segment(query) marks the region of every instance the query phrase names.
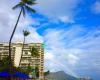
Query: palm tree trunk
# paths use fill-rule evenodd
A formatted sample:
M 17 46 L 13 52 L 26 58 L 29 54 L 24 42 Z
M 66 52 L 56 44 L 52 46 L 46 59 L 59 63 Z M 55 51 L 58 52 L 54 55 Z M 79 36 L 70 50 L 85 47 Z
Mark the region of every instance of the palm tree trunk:
M 35 78 L 34 79 L 36 80 L 36 65 L 35 67 L 36 63 L 36 59 L 34 62 L 34 66 Z
M 0 54 L 0 61 L 1 59 L 1 52 Z
M 21 10 L 18 17 L 17 21 L 14 28 L 9 41 L 9 53 L 10 65 L 9 63 L 10 70 L 10 74 L 12 70 L 12 66 L 11 55 L 11 47 L 12 39 L 14 35 L 19 21 L 22 11 L 22 8 Z M 11 79 L 10 78 L 10 80 L 11 80 Z
M 21 60 L 23 55 L 24 47 L 25 41 L 25 37 L 24 35 L 24 39 L 22 47 L 22 51 L 20 60 L 19 65 L 20 67 L 21 63 Z
M 36 66 L 37 68 L 36 64 L 36 60 L 35 58 L 34 65 L 35 63 L 34 67 L 35 71 L 34 70 L 35 74 L 35 80 L 37 80 L 37 76 L 36 73 L 37 75 Z M 35 57 L 36 59 L 36 56 Z

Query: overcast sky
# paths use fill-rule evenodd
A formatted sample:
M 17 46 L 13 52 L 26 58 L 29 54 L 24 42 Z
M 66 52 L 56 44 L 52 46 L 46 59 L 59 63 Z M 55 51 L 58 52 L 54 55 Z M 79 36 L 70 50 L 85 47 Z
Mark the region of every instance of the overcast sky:
M 13 40 L 15 42 L 19 41 L 23 41 L 23 37 L 22 33 L 23 29 L 28 29 L 31 33 L 27 38 L 26 42 L 44 42 L 45 44 L 45 68 L 46 70 L 55 71 L 62 71 L 62 70 L 71 75 L 80 77 L 80 76 L 84 77 L 85 75 L 86 77 L 88 76 L 92 77 L 95 80 L 99 80 L 100 78 L 100 0 L 37 0 L 37 5 L 33 7 L 37 12 L 36 14 L 31 14 L 27 13 L 27 15 L 25 18 L 22 16 L 19 23 L 15 34 Z M 21 0 L 0 0 L 0 42 L 8 42 L 12 31 L 17 19 L 20 9 L 14 10 L 12 10 L 12 8 L 16 3 L 20 1 Z

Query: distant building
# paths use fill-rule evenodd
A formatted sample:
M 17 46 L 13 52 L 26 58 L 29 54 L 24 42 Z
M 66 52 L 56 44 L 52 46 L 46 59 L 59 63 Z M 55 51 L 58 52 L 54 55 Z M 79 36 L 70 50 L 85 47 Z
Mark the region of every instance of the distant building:
M 32 43 L 26 44 L 24 45 L 23 54 L 22 54 L 22 43 L 12 43 L 12 45 L 11 50 L 12 48 L 11 52 L 12 54 L 11 55 L 12 61 L 13 61 L 15 66 L 18 67 L 18 66 L 24 68 L 26 68 L 30 63 L 31 68 L 32 67 L 38 66 L 39 68 L 39 80 L 44 80 L 44 49 L 41 43 Z M 9 54 L 8 55 L 9 51 L 9 45 L 6 43 L 0 43 L 0 59 L 2 59 L 4 57 L 8 56 Z M 40 55 L 37 57 L 35 57 L 31 56 L 30 49 L 32 47 L 33 47 L 37 48 Z M 20 60 L 21 59 L 21 63 L 19 66 Z M 22 55 L 22 59 L 21 57 L 21 53 Z

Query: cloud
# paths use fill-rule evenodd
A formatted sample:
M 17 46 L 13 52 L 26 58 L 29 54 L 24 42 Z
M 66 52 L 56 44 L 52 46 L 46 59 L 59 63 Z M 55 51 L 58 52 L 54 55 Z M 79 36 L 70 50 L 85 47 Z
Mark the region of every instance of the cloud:
M 92 12 L 96 14 L 100 14 L 100 1 L 96 1 L 93 5 L 92 8 Z
M 57 18 L 62 22 L 67 23 L 75 23 L 75 21 L 68 16 L 61 16 Z
M 36 6 L 35 7 L 39 13 L 39 14 L 43 13 L 44 16 L 39 15 L 35 16 L 26 16 L 26 18 L 21 17 L 20 21 L 17 28 L 16 32 L 14 36 L 13 41 L 19 41 L 23 40 L 23 36 L 22 33 L 23 29 L 28 29 L 31 33 L 27 38 L 26 42 L 41 42 L 45 41 L 45 46 L 46 44 L 45 51 L 45 69 L 49 69 L 51 71 L 57 71 L 62 70 L 72 75 L 77 76 L 77 71 L 81 71 L 86 70 L 92 73 L 92 69 L 96 71 L 100 69 L 98 64 L 100 64 L 100 59 L 98 55 L 99 55 L 100 51 L 100 26 L 96 27 L 96 25 L 94 29 L 88 29 L 86 25 L 86 27 L 77 23 L 76 25 L 73 18 L 75 14 L 76 16 L 75 10 L 81 0 L 57 0 L 41 0 L 43 1 L 38 0 L 38 5 Z M 7 42 L 9 41 L 9 38 L 13 29 L 14 26 L 19 12 L 18 10 L 12 11 L 11 7 L 15 4 L 17 0 L 15 1 L 13 1 L 1 0 L 0 7 L 1 7 L 0 12 L 0 41 Z M 99 2 L 96 2 L 92 10 L 96 10 L 99 14 Z M 68 25 L 65 23 L 70 23 L 69 22 L 74 24 Z M 30 25 L 35 25 L 39 27 L 37 28 Z M 40 33 L 43 34 L 41 37 Z M 38 31 L 38 30 L 40 30 L 39 34 Z
M 46 66 L 48 65 L 50 66 L 47 68 L 51 70 L 52 71 L 53 71 L 57 70 L 55 71 L 63 70 L 67 73 L 71 74 L 72 75 L 77 76 L 72 69 L 69 69 L 69 67 L 71 67 L 75 65 L 76 65 L 78 59 L 77 54 L 78 53 L 80 53 L 78 49 L 72 49 L 74 48 L 69 49 L 65 47 L 68 47 L 64 45 L 66 45 L 66 42 L 62 40 L 66 39 L 64 40 L 66 40 L 67 36 L 67 32 L 68 33 L 71 31 L 67 31 L 62 29 L 63 30 L 55 29 L 47 29 L 45 33 L 47 34 L 44 34 L 45 44 L 49 46 L 46 47 L 47 52 L 46 50 L 45 58 L 46 56 L 45 60 L 45 64 Z M 48 56 L 48 52 L 50 52 L 49 55 L 51 56 Z M 53 70 L 51 69 L 55 69 L 56 70 Z M 51 64 L 53 65 L 49 65 L 49 64 Z M 66 68 L 66 69 L 63 68 L 67 67 Z M 57 69 L 56 67 L 57 65 Z
M 50 54 L 47 50 L 45 57 L 46 60 L 50 60 L 54 59 L 54 56 L 51 52 Z
M 1 37 L 0 37 L 0 41 L 3 42 L 8 42 L 10 37 L 15 24 L 17 20 L 18 15 L 20 10 L 19 9 L 17 10 L 12 10 L 13 4 L 14 6 L 17 2 L 18 1 L 13 1 L 1 0 L 0 7 L 1 7 L 0 12 L 0 36 L 3 36 Z M 27 42 L 43 42 L 43 40 L 42 36 L 41 36 L 37 33 L 36 29 L 31 27 L 31 26 L 28 25 L 33 24 L 37 24 L 35 20 L 34 20 L 28 16 L 27 16 L 24 18 L 21 16 L 19 23 L 17 27 L 17 29 L 13 39 L 14 43 L 16 41 L 22 41 L 23 40 L 23 36 L 22 33 L 24 29 L 28 29 L 31 33 L 27 38 Z
M 69 63 L 73 65 L 74 63 L 75 65 L 78 59 L 78 57 L 72 54 L 69 54 L 68 57 L 68 59 L 67 59 Z
M 37 11 L 44 14 L 45 15 L 51 18 L 52 17 L 53 18 L 57 18 L 62 20 L 61 17 L 66 16 L 67 17 L 66 21 L 70 22 L 70 19 L 72 23 L 73 19 L 73 18 L 76 14 L 75 13 L 75 9 L 76 9 L 78 5 L 82 0 L 69 0 L 71 1 L 67 0 L 44 0 L 40 1 L 42 0 L 37 0 L 37 4 L 38 3 L 36 7 Z
M 92 69 L 98 72 L 97 69 L 99 70 L 99 65 L 98 65 L 100 61 L 99 57 L 98 56 L 100 52 L 100 45 L 99 47 L 100 43 L 100 37 L 99 35 L 100 31 L 97 26 L 95 29 L 89 30 L 85 27 L 84 27 L 81 25 L 73 25 L 66 29 L 62 29 L 54 28 L 52 29 L 50 28 L 45 31 L 44 36 L 45 43 L 47 46 L 46 45 L 46 50 L 47 50 L 45 55 L 48 55 L 48 52 L 51 52 L 49 53 L 51 57 L 50 58 L 46 56 L 44 56 L 48 58 L 45 58 L 45 65 L 50 67 L 46 67 L 46 69 L 50 69 L 51 71 L 55 71 L 64 70 L 65 72 L 75 76 L 77 76 L 77 71 L 87 71 L 88 69 L 88 72 L 92 72 Z M 96 36 L 97 35 L 99 36 Z

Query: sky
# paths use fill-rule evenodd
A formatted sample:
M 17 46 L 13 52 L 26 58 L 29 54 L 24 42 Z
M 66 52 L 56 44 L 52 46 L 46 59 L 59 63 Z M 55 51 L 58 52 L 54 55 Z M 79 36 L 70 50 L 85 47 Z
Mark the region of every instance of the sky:
M 41 42 L 45 43 L 45 70 L 49 70 L 53 72 L 58 71 L 64 71 L 68 74 L 78 77 L 90 77 L 94 79 L 92 80 L 99 80 L 100 78 L 100 0 L 36 0 L 37 4 L 31 8 L 34 8 L 37 12 L 34 14 L 32 14 L 27 12 L 27 16 L 24 18 L 22 15 L 21 17 L 15 34 L 13 40 L 13 42 L 23 41 L 23 38 L 22 31 L 26 29 L 30 31 L 31 34 L 27 37 L 26 42 L 30 43 L 31 42 L 39 43 Z M 14 10 L 12 10 L 12 8 L 15 4 L 19 2 L 21 0 L 0 0 L 0 42 L 8 42 L 12 31 L 17 19 L 20 9 Z

